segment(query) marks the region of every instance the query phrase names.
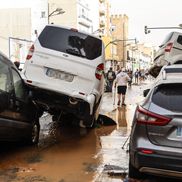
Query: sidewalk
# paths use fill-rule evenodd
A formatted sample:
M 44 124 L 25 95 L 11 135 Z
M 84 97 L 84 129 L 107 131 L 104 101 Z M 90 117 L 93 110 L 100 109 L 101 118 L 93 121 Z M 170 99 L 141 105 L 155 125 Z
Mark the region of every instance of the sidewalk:
M 134 84 L 133 83 L 131 87 L 127 87 L 126 98 L 125 97 L 127 106 L 126 107 L 130 105 L 135 105 L 143 99 L 144 99 L 143 94 L 143 90 L 144 90 L 151 87 L 149 86 L 154 82 L 151 80 L 146 80 L 144 81 L 138 85 Z M 117 108 L 117 93 L 112 92 L 106 92 L 105 94 L 104 92 L 101 108 L 100 113 L 103 114 L 110 112 L 111 112 Z M 115 102 L 114 99 L 114 95 L 115 97 Z
M 112 182 L 118 181 L 119 182 L 123 182 L 128 172 L 128 164 L 129 160 L 128 145 L 131 128 L 131 125 L 135 108 L 137 103 L 144 99 L 143 94 L 143 90 L 150 86 L 151 82 L 147 80 L 139 85 L 133 85 L 127 89 L 126 100 L 126 107 L 118 107 L 115 105 L 113 105 L 113 93 L 104 93 L 101 109 L 100 113 L 109 117 L 113 119 L 116 123 L 115 127 L 110 134 L 106 135 L 100 135 L 100 145 L 101 147 L 97 157 L 102 159 L 99 168 L 100 174 L 99 172 L 94 181 L 97 182 L 103 182 L 107 181 Z M 97 132 L 105 129 L 101 127 L 97 129 Z M 117 104 L 117 98 L 114 102 Z M 113 127 L 111 126 L 105 126 L 108 127 Z

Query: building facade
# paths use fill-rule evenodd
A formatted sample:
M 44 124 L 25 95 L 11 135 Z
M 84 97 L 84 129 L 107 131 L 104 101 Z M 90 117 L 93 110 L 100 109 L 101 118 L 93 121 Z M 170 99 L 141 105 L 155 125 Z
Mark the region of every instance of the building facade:
M 128 17 L 127 15 L 123 15 L 119 14 L 121 15 L 112 15 L 111 18 L 111 24 L 113 28 L 112 29 L 112 34 L 111 32 L 112 39 L 116 45 L 117 49 L 117 53 L 118 59 L 117 61 L 119 62 L 121 66 L 125 67 L 126 66 L 127 56 L 127 44 L 129 43 L 128 38 Z
M 55 10 L 55 9 L 60 8 L 64 10 L 66 12 L 58 16 L 50 16 L 49 19 L 49 23 L 53 23 L 59 25 L 75 28 L 79 30 L 91 33 L 93 32 L 93 26 L 91 18 L 91 12 L 89 2 L 88 0 L 71 0 L 67 1 L 63 0 L 48 0 L 49 14 Z
M 140 44 L 133 44 L 129 46 L 128 47 L 128 59 L 126 63 L 126 68 L 134 71 L 135 73 L 136 69 L 141 70 L 146 70 L 150 68 L 151 67 L 154 56 L 154 53 L 155 51 L 153 47 L 149 45 L 142 43 L 138 43 Z
M 31 2 L 27 0 L 23 1 L 24 2 L 17 0 L 15 3 L 14 1 L 10 3 L 9 0 L 7 0 L 7 3 L 4 3 L 0 8 L 0 42 L 1 42 L 0 46 L 0 50 L 5 54 L 13 61 L 17 61 L 24 62 L 26 58 L 27 52 L 31 41 L 34 41 L 37 36 L 42 29 L 47 23 L 47 18 L 48 14 L 47 9 L 48 11 L 47 4 L 47 0 L 39 0 L 33 1 Z

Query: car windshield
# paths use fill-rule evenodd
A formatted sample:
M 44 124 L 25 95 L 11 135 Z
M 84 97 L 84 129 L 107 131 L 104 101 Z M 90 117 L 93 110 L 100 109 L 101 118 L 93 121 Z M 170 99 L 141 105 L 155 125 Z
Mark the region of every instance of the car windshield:
M 156 88 L 152 97 L 152 102 L 157 105 L 163 108 L 173 111 L 178 112 L 182 112 L 182 106 L 181 108 L 182 99 L 182 84 L 164 84 L 166 85 L 161 85 Z
M 40 35 L 38 39 L 39 39 L 41 46 L 54 50 L 80 57 L 89 59 L 90 60 L 96 59 L 97 57 L 101 56 L 102 50 L 102 42 L 101 40 L 91 36 L 71 30 L 57 27 L 50 26 L 46 26 L 45 28 Z

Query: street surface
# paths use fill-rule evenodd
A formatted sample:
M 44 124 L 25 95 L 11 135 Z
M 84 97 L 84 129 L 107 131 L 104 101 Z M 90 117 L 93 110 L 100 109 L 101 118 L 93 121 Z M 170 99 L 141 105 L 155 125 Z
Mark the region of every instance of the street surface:
M 136 104 L 143 99 L 142 93 L 143 89 L 148 88 L 149 81 L 138 85 L 132 85 L 132 87 L 128 89 L 126 97 L 126 107 L 116 107 L 113 103 L 113 93 L 105 93 L 100 113 L 101 115 L 98 123 L 94 129 L 85 130 L 85 129 L 66 124 L 66 121 L 70 120 L 70 118 L 64 118 L 64 122 L 61 124 L 52 122 L 52 118 L 49 114 L 45 113 L 41 119 L 41 126 L 40 141 L 38 147 L 31 147 L 15 144 L 1 144 L 0 153 L 0 182 L 92 182 L 105 182 L 140 181 L 129 179 L 127 178 L 128 166 L 128 137 L 130 132 L 132 119 Z M 142 180 L 146 182 L 165 181 L 171 181 L 169 180 L 149 176 L 147 180 Z

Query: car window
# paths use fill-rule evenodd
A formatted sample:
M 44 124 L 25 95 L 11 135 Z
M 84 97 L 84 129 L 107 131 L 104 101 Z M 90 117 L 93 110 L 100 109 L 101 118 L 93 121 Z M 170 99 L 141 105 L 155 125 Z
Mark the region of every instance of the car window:
M 157 105 L 161 107 L 169 110 L 178 112 L 182 112 L 182 106 L 181 108 L 182 98 L 182 84 L 164 84 L 166 85 L 161 85 L 155 89 L 154 93 L 152 97 L 152 102 Z
M 179 34 L 177 41 L 178 43 L 182 45 L 182 36 L 180 35 Z
M 169 33 L 159 47 L 161 47 L 167 43 L 168 41 L 169 43 L 169 41 L 172 37 L 174 32 L 170 32 L 172 33 Z
M 15 92 L 16 97 L 21 99 L 25 99 L 26 94 L 25 96 L 26 91 L 21 78 L 17 72 L 13 69 L 12 71 L 13 79 L 14 86 Z
M 92 60 L 100 56 L 101 56 L 102 50 L 102 42 L 101 40 L 91 36 L 81 33 L 66 29 L 57 27 L 47 26 L 46 26 L 40 35 L 38 39 L 39 39 L 41 46 L 54 50 L 74 55 L 80 57 L 86 58 L 90 60 Z
M 11 84 L 10 75 L 8 67 L 8 65 L 7 65 L 1 61 L 0 62 L 0 89 L 1 91 L 10 92 L 11 90 Z M 3 57 L 0 57 L 0 61 L 2 58 Z

